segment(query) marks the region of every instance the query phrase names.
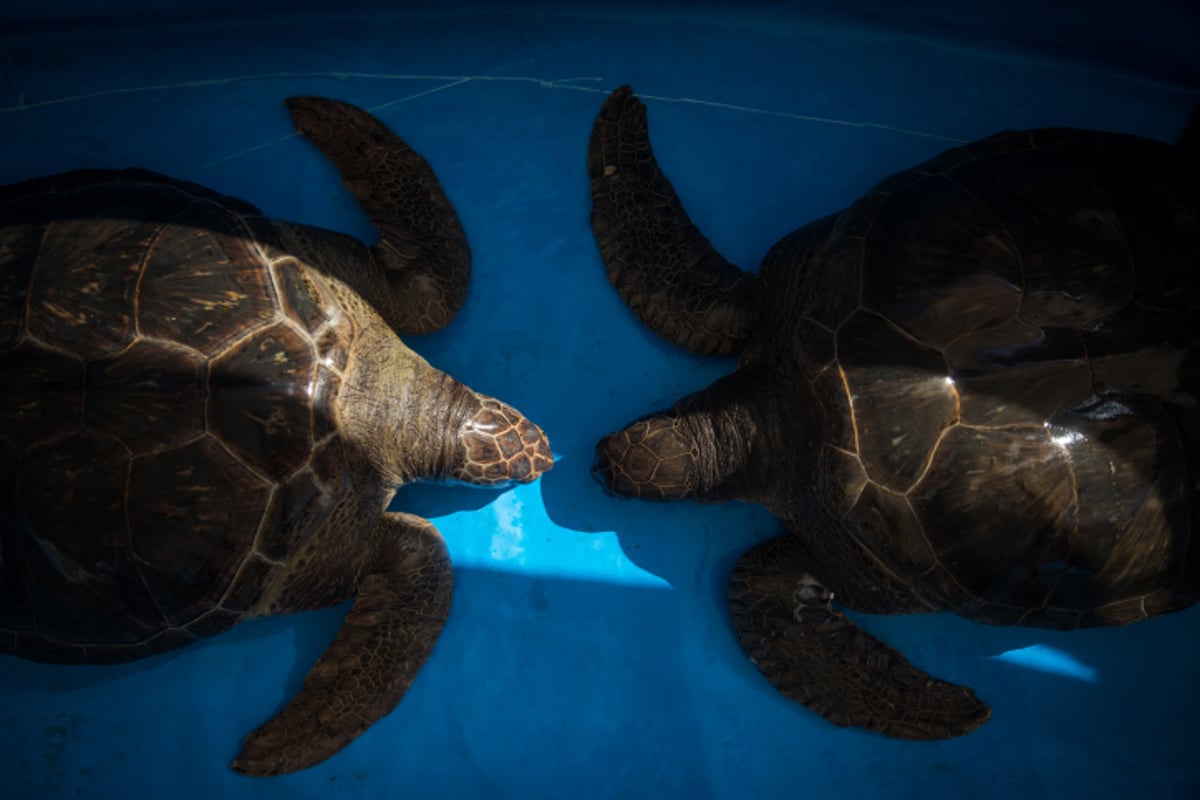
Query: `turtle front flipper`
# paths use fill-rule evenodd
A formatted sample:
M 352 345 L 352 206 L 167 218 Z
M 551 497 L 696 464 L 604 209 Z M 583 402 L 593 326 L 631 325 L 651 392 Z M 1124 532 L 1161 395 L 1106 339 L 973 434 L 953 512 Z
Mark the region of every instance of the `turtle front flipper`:
M 991 710 L 968 689 L 936 679 L 913 666 L 904 657 L 860 629 L 844 615 L 830 608 L 831 595 L 805 571 L 793 542 L 786 536 L 759 543 L 736 562 L 729 586 L 730 611 L 739 642 L 760 671 L 785 696 L 804 705 L 838 725 L 860 727 L 900 738 L 924 740 L 949 738 L 973 731 L 989 718 Z
M 390 513 L 383 515 L 376 533 L 380 553 L 361 579 L 354 604 L 336 638 L 308 674 L 301 690 L 281 712 L 247 737 L 243 751 L 231 766 L 241 773 L 257 776 L 277 775 L 307 768 L 335 754 L 396 706 L 430 654 L 450 612 L 453 584 L 452 569 L 446 547 L 435 527 L 425 519 L 406 514 Z
M 342 182 L 369 218 L 382 238 L 371 251 L 374 263 L 386 274 L 386 297 L 366 296 L 381 312 L 391 326 L 400 333 L 425 333 L 440 329 L 450 322 L 464 302 L 470 277 L 471 256 L 466 236 L 456 213 L 429 164 L 398 136 L 366 111 L 342 102 L 319 97 L 293 97 L 285 101 L 298 131 L 316 145 L 339 170 Z
M 706 355 L 727 355 L 740 351 L 749 334 L 756 277 L 727 262 L 690 220 L 674 188 L 658 166 L 649 141 L 645 106 L 623 85 L 608 98 L 597 117 L 589 143 L 588 161 L 593 205 L 591 224 L 609 277 L 622 298 L 643 323 L 668 340 L 691 351 Z

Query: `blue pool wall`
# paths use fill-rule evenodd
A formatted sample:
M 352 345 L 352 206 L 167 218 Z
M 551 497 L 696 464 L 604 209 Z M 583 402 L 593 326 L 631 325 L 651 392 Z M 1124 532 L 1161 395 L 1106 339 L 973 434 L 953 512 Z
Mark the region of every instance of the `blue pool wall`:
M 433 655 L 401 705 L 339 755 L 303 773 L 270 780 L 245 779 L 227 769 L 243 736 L 281 707 L 337 629 L 346 608 L 253 622 L 179 652 L 117 667 L 58 667 L 0 658 L 0 797 L 874 798 L 1200 798 L 1194 678 L 1200 671 L 1197 609 L 1125 629 L 1063 633 L 979 625 L 948 615 L 857 618 L 867 628 L 937 676 L 970 685 L 995 708 L 989 724 L 960 740 L 915 744 L 835 727 L 775 694 L 736 646 L 723 601 L 724 582 L 737 553 L 779 529 L 768 513 L 747 505 L 641 504 L 608 498 L 587 474 L 598 437 L 729 372 L 734 361 L 695 358 L 657 339 L 635 320 L 609 287 L 589 232 L 585 148 L 592 120 L 606 92 L 626 82 L 648 98 L 652 141 L 693 219 L 727 258 L 751 270 L 773 242 L 798 225 L 841 208 L 879 180 L 957 143 L 1007 128 L 1066 125 L 1110 129 L 1171 141 L 1200 95 L 1196 8 L 1177 2 L 1053 4 L 847 3 L 834 11 L 814 3 L 412 5 L 391 3 L 51 2 L 0 10 L 0 183 L 77 167 L 145 166 L 246 198 L 274 216 L 375 238 L 328 164 L 293 132 L 280 101 L 292 94 L 326 94 L 371 109 L 430 161 L 458 210 L 476 256 L 470 297 L 452 326 L 409 343 L 438 367 L 521 408 L 549 431 L 561 463 L 537 484 L 497 493 L 425 485 L 402 488 L 393 507 L 429 516 L 445 535 L 456 565 L 455 609 Z

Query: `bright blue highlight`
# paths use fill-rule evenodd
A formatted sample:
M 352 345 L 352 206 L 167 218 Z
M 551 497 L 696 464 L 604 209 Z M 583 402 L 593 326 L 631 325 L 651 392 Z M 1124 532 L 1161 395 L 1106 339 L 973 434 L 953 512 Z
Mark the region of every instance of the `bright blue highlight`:
M 1075 679 L 1095 684 L 1099 682 L 1099 675 L 1096 668 L 1083 663 L 1070 654 L 1047 645 L 1037 644 L 1026 647 L 1011 650 L 994 657 L 996 660 L 1051 674 Z

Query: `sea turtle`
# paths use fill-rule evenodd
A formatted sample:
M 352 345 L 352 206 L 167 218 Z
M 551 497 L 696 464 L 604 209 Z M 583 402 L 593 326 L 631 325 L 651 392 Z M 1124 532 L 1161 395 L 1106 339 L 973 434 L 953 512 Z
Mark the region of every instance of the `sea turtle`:
M 369 113 L 337 100 L 299 96 L 285 101 L 297 129 L 328 156 L 382 238 L 375 248 L 333 231 L 269 219 L 247 202 L 147 170 L 73 171 L 0 188 L 0 652 L 46 662 L 122 663 L 225 631 L 242 619 L 326 607 L 356 598 L 343 626 L 287 707 L 249 736 L 233 767 L 246 774 L 267 775 L 302 769 L 335 753 L 396 705 L 431 651 L 451 607 L 452 576 L 446 548 L 434 525 L 415 515 L 385 512 L 398 484 L 440 478 L 490 486 L 534 480 L 553 464 L 544 432 L 509 405 L 473 391 L 419 358 L 396 334 L 432 331 L 450 322 L 466 295 L 471 256 L 459 221 L 428 163 Z
M 1200 165 L 1194 124 L 1179 147 L 1126 135 L 1063 129 L 1006 132 L 956 148 L 883 181 L 846 209 L 801 227 L 773 246 L 755 275 L 726 262 L 691 222 L 650 149 L 644 105 L 624 86 L 606 99 L 588 145 L 593 230 L 610 278 L 635 315 L 660 335 L 698 354 L 740 354 L 737 371 L 600 441 L 594 473 L 616 495 L 654 500 L 747 501 L 764 504 L 788 530 L 751 548 L 735 564 L 727 592 L 732 621 L 742 648 L 777 690 L 835 722 L 911 739 L 947 738 L 974 730 L 991 712 L 970 690 L 932 678 L 859 628 L 829 601 L 866 613 L 953 612 L 982 622 L 1060 628 L 1123 624 L 1188 607 L 1200 588 L 1200 546 L 1190 546 L 1200 513 L 1200 254 Z

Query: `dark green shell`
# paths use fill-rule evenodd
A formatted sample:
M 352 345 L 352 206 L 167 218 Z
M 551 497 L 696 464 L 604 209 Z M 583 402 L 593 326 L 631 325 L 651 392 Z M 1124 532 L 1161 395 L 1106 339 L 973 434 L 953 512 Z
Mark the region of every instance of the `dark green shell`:
M 777 244 L 762 265 L 764 325 L 758 347 L 772 352 L 783 342 L 823 409 L 818 496 L 836 531 L 816 532 L 811 519 L 792 519 L 814 552 L 848 539 L 821 577 L 852 609 L 893 610 L 887 584 L 912 607 L 946 608 L 986 621 L 1069 627 L 1127 622 L 1187 605 L 1196 598 L 1200 559 L 1196 520 L 1200 513 L 1200 164 L 1180 148 L 1133 137 L 1068 129 L 1002 134 L 950 151 L 881 184 L 843 212 L 800 229 Z
M 281 250 L 274 225 L 249 204 L 144 170 L 120 172 L 78 171 L 0 188 L 0 592 L 0 650 L 48 660 L 124 660 L 229 628 L 248 610 L 283 553 L 312 533 L 349 488 L 348 465 L 332 408 L 355 330 L 327 287 Z

